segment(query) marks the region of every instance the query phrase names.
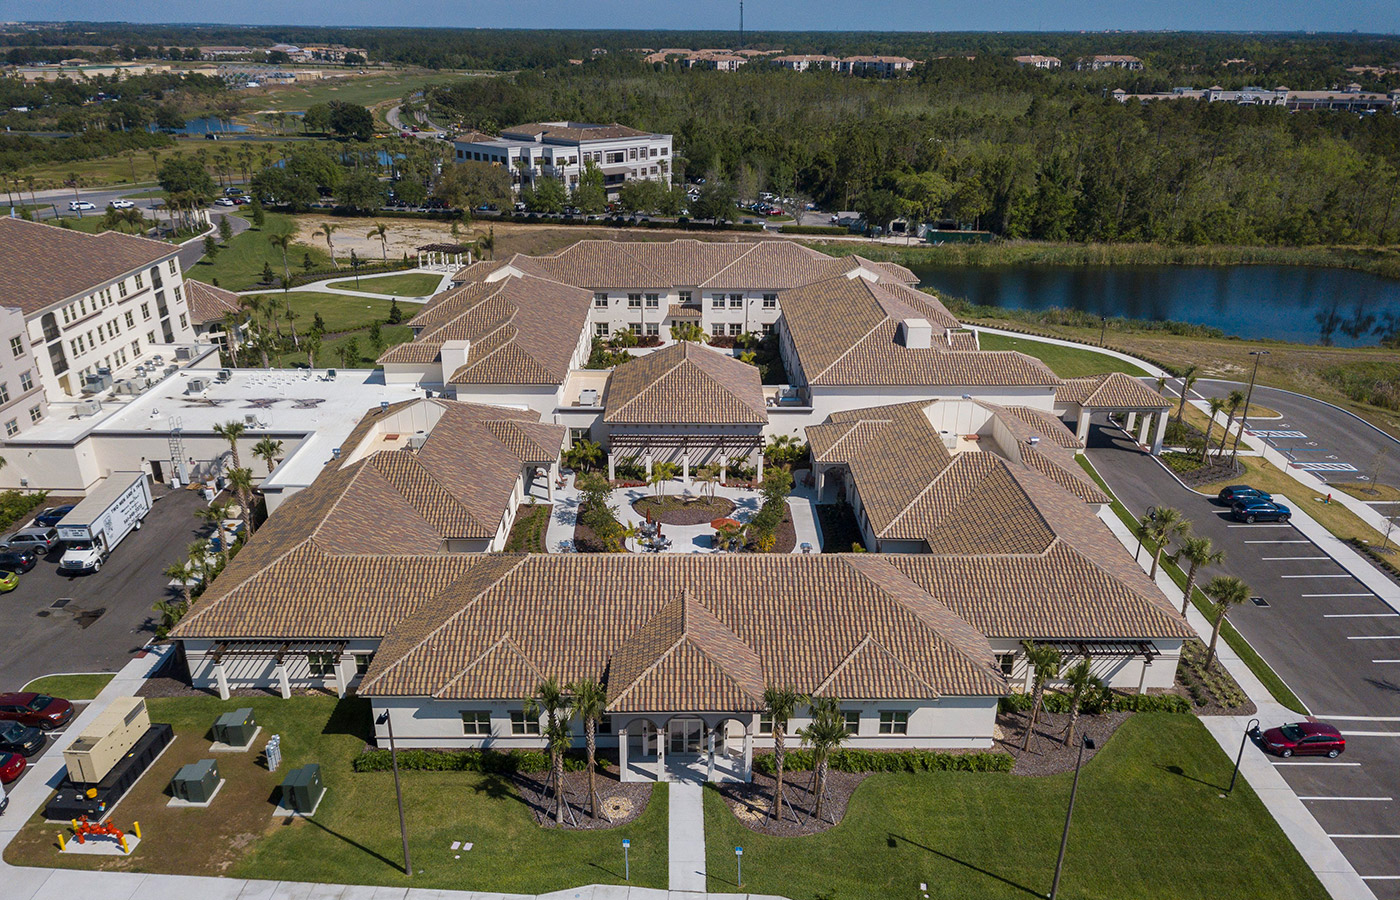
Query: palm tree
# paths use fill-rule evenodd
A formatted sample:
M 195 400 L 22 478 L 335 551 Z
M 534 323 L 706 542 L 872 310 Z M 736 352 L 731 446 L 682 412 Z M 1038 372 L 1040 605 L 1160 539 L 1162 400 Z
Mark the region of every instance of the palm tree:
M 1161 557 L 1168 543 L 1176 537 L 1190 534 L 1191 528 L 1190 522 L 1186 520 L 1180 511 L 1170 507 L 1161 507 L 1156 509 L 1152 517 L 1145 519 L 1146 535 L 1155 545 L 1149 578 L 1155 581 Z
M 648 485 L 658 488 L 658 496 L 665 496 L 665 488 L 667 483 L 675 478 L 678 468 L 675 463 L 665 462 L 653 463 L 651 476 L 648 476 Z
M 245 534 L 251 536 L 254 532 L 253 512 L 251 506 L 251 500 L 253 492 L 252 474 L 250 469 L 244 468 L 234 468 L 228 475 L 229 481 L 239 499 L 239 503 L 242 507 L 245 526 Z
M 694 474 L 695 479 L 700 482 L 702 494 L 707 493 L 713 500 L 719 477 L 719 466 L 715 464 L 707 464 L 697 468 Z
M 775 818 L 780 818 L 783 799 L 785 756 L 785 734 L 787 725 L 799 704 L 807 699 L 790 687 L 779 687 L 771 686 L 765 689 L 763 700 L 766 711 L 771 720 L 774 751 L 775 773 L 775 781 L 772 814 Z
M 321 344 L 321 339 L 320 334 L 313 330 L 306 335 L 303 342 L 303 349 L 307 351 L 308 369 L 315 369 L 315 355 L 320 352 Z
M 1211 566 L 1220 564 L 1226 556 L 1224 550 L 1214 550 L 1211 540 L 1207 537 L 1187 536 L 1181 542 L 1178 556 L 1189 562 L 1182 609 L 1182 616 L 1186 615 L 1199 570 L 1203 566 Z
M 367 238 L 378 238 L 381 242 L 382 252 L 384 261 L 387 262 L 387 236 L 388 228 L 382 223 L 375 223 L 374 227 L 366 234 Z
M 219 538 L 219 554 L 225 566 L 229 560 L 229 540 L 222 523 L 230 517 L 231 504 L 226 501 L 215 503 L 207 507 L 196 510 L 196 517 L 211 524 Z
M 213 431 L 230 443 L 233 469 L 241 468 L 241 461 L 237 441 L 246 431 L 246 426 L 242 423 L 235 421 L 231 421 L 226 423 L 213 425 Z
M 193 582 L 197 574 L 195 566 L 187 559 L 172 563 L 162 570 L 162 575 L 174 581 L 178 581 L 182 604 L 184 609 L 188 609 L 192 601 Z
M 271 474 L 276 457 L 282 452 L 283 441 L 264 437 L 253 447 L 253 454 L 264 461 L 269 475 Z
M 605 712 L 607 701 L 606 690 L 597 682 L 591 679 L 580 679 L 568 685 L 568 689 L 573 695 L 573 707 L 584 723 L 587 759 L 589 815 L 596 820 L 599 813 L 599 799 L 596 787 L 596 736 L 598 724 Z
M 822 814 L 830 753 L 844 743 L 849 735 L 841 709 L 839 699 L 832 697 L 812 698 L 811 710 L 812 717 L 809 725 L 798 732 L 804 745 L 811 748 L 814 768 L 813 789 L 816 796 L 813 816 L 820 821 Z
M 1177 412 L 1175 418 L 1181 423 L 1184 413 L 1184 406 L 1186 402 L 1188 393 L 1197 379 L 1197 366 L 1193 364 L 1186 367 L 1181 376 L 1182 381 L 1180 398 Z
M 782 434 L 773 436 L 770 441 L 763 449 L 763 454 L 766 460 L 771 463 L 792 453 L 798 442 L 790 435 Z
M 1223 456 L 1226 443 L 1229 437 L 1235 417 L 1245 399 L 1245 393 L 1236 389 L 1231 391 L 1227 398 L 1228 410 L 1227 424 L 1221 438 L 1217 456 Z
M 477 239 L 477 244 L 483 254 L 488 254 L 490 259 L 494 259 L 494 249 L 495 243 L 493 225 L 486 234 Z
M 280 250 L 284 266 L 284 285 L 290 283 L 290 272 L 288 258 L 288 251 L 294 241 L 292 233 L 285 233 L 281 234 L 272 234 L 268 236 L 268 240 L 271 246 Z
M 1070 688 L 1070 716 L 1065 739 L 1065 747 L 1072 746 L 1077 720 L 1087 699 L 1103 689 L 1103 682 L 1092 673 L 1090 661 L 1085 658 L 1065 672 L 1065 679 Z
M 1026 751 L 1042 705 L 1046 682 L 1059 675 L 1062 665 L 1060 653 L 1052 647 L 1036 645 L 1032 640 L 1026 640 L 1022 643 L 1032 675 L 1033 699 L 1031 713 L 1023 740 L 1022 751 Z
M 1201 463 L 1206 465 L 1207 455 L 1210 449 L 1211 437 L 1216 417 L 1225 407 L 1227 402 L 1218 397 L 1211 397 L 1208 401 L 1209 415 L 1207 425 L 1207 429 L 1203 443 L 1201 454 Z
M 567 726 L 573 714 L 571 699 L 556 677 L 551 676 L 537 686 L 535 695 L 524 701 L 523 710 L 526 717 L 537 717 L 543 714 L 546 719 L 544 732 L 551 760 L 552 779 L 556 800 L 556 824 L 562 826 L 564 822 L 564 794 L 563 787 L 564 765 L 564 752 L 569 748 L 572 737 Z
M 333 234 L 338 230 L 340 226 L 334 223 L 326 222 L 317 230 L 313 233 L 312 237 L 324 237 L 327 243 L 332 264 L 337 271 L 339 267 L 335 257 L 333 243 Z
M 1215 601 L 1215 612 L 1205 665 L 1208 670 L 1215 655 L 1218 638 L 1231 607 L 1241 604 L 1249 599 L 1250 589 L 1246 583 L 1234 576 L 1216 576 L 1205 586 L 1205 593 Z

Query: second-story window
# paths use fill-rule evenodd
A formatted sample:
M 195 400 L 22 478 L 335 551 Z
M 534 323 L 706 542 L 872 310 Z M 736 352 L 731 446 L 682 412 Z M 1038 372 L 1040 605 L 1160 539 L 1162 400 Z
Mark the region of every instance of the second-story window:
M 25 356 L 24 344 L 22 336 L 15 336 L 10 339 L 10 347 L 13 357 L 18 358 Z
M 595 308 L 605 308 L 609 305 L 607 293 L 595 293 L 593 304 Z
M 628 294 L 628 307 L 633 309 L 642 308 L 642 295 L 639 293 Z
M 135 285 L 137 290 L 141 290 L 144 286 L 142 273 L 137 272 L 134 277 Z
M 725 295 L 721 294 L 717 294 L 712 296 L 712 308 L 719 309 L 723 309 L 725 306 Z
M 26 392 L 30 391 L 33 387 L 33 379 L 31 371 L 27 370 L 20 374 L 20 381 L 21 389 Z
M 742 308 L 744 299 L 743 294 L 729 294 L 729 306 L 732 308 Z
M 659 308 L 659 294 L 655 293 L 647 293 L 645 297 L 646 308 L 651 309 L 655 309 Z
M 778 295 L 775 293 L 768 293 L 763 295 L 762 304 L 764 309 L 776 309 L 778 302 Z

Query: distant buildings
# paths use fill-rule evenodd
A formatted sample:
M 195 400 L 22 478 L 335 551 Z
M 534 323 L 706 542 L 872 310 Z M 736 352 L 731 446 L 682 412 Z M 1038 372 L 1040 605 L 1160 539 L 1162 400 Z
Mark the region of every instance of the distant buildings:
M 918 61 L 898 56 L 862 56 L 838 57 L 821 54 L 785 54 L 780 50 L 747 50 L 662 48 L 658 50 L 642 50 L 644 61 L 655 64 L 675 61 L 685 68 L 698 68 L 722 71 L 735 71 L 753 60 L 766 57 L 771 64 L 793 71 L 828 70 L 848 74 L 870 74 L 884 77 L 911 72 Z
M 56 64 L 17 66 L 13 71 L 16 76 L 28 83 L 52 82 L 64 77 L 73 81 L 84 81 L 96 78 L 119 78 L 171 72 L 171 66 L 163 63 L 137 62 L 92 63 L 81 59 L 72 59 Z
M 913 70 L 917 62 L 911 59 L 895 56 L 854 56 L 840 59 L 836 70 L 844 74 L 872 74 L 884 77 L 907 73 Z
M 1169 92 L 1132 94 L 1121 88 L 1111 91 L 1110 96 L 1121 102 L 1136 100 L 1145 102 L 1165 100 L 1203 100 L 1207 102 L 1224 102 L 1242 105 L 1282 106 L 1292 111 L 1325 109 L 1361 113 L 1389 112 L 1400 109 L 1400 89 L 1385 93 L 1361 91 L 1360 85 L 1353 83 L 1346 86 L 1323 91 L 1294 91 L 1284 86 L 1268 89 L 1255 86 L 1232 89 L 1215 86 L 1204 90 L 1180 87 Z
M 814 55 L 806 54 L 799 55 L 784 55 L 775 57 L 770 60 L 771 64 L 794 71 L 801 72 L 811 69 L 834 69 L 839 62 L 839 58 L 832 56 L 818 54 Z
M 1032 67 L 1039 69 L 1048 70 L 1059 69 L 1063 63 L 1058 57 L 1037 55 L 1032 55 L 1023 55 L 1014 57 L 1013 61 L 1019 65 Z
M 1077 58 L 1074 68 L 1079 71 L 1097 71 L 1105 69 L 1115 68 L 1133 71 L 1141 71 L 1144 67 L 1142 60 L 1134 56 L 1114 54 L 1103 54 Z
M 672 135 L 645 132 L 615 123 L 605 125 L 559 121 L 526 124 L 502 130 L 499 136 L 475 133 L 464 135 L 454 143 L 454 157 L 457 162 L 476 161 L 506 166 L 511 172 L 513 188 L 516 192 L 542 178 L 552 178 L 563 182 L 571 192 L 578 186 L 579 177 L 589 160 L 602 170 L 606 190 L 613 199 L 626 181 L 650 179 L 671 185 Z

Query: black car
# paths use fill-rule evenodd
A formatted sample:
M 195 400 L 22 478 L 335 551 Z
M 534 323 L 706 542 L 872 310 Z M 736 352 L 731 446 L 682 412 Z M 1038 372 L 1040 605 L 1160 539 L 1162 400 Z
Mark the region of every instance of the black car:
M 1270 500 L 1258 499 L 1246 499 L 1234 503 L 1232 507 L 1232 515 L 1236 520 L 1252 524 L 1257 521 L 1276 521 L 1286 523 L 1291 519 L 1291 509 L 1285 505 Z
M 0 549 L 0 569 L 22 573 L 30 571 L 37 564 L 38 558 L 32 550 L 16 548 L 12 549 Z
M 74 505 L 65 505 L 57 507 L 47 508 L 34 519 L 34 526 L 53 527 L 69 512 L 74 508 Z
M 1224 488 L 1218 494 L 1218 502 L 1226 506 L 1232 506 L 1239 501 L 1258 499 L 1268 501 L 1272 499 L 1270 494 L 1247 485 L 1232 485 Z
M 45 747 L 45 736 L 40 729 L 11 721 L 0 723 L 0 751 L 20 753 L 27 758 L 35 756 Z

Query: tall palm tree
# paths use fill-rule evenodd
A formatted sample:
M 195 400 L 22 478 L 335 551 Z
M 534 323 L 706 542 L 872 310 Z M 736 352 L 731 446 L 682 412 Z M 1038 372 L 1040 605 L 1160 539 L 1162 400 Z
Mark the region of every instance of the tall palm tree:
M 1201 461 L 1203 465 L 1206 463 L 1211 443 L 1211 438 L 1216 416 L 1226 407 L 1226 401 L 1218 397 L 1211 397 L 1208 401 L 1209 414 L 1206 432 L 1201 452 Z
M 283 441 L 264 437 L 253 447 L 253 454 L 264 461 L 269 475 L 271 474 L 276 457 L 282 452 Z
M 324 237 L 327 243 L 330 257 L 334 268 L 338 270 L 339 266 L 335 258 L 333 242 L 333 235 L 340 227 L 337 223 L 326 222 L 318 229 L 313 233 L 313 237 Z
M 596 820 L 599 813 L 599 799 L 596 787 L 596 736 L 598 724 L 605 712 L 607 701 L 606 690 L 596 681 L 584 678 L 573 682 L 567 686 L 573 697 L 573 708 L 584 723 L 587 759 L 589 815 Z
M 1220 441 L 1217 457 L 1223 456 L 1226 443 L 1230 435 L 1236 415 L 1244 402 L 1245 396 L 1244 392 L 1236 389 L 1231 391 L 1227 398 L 1228 414 L 1227 423 Z
M 1181 423 L 1184 413 L 1184 408 L 1188 394 L 1192 386 L 1198 378 L 1196 365 L 1193 364 L 1186 367 L 1181 376 L 1182 385 L 1178 408 L 1175 418 Z
M 288 251 L 294 241 L 292 233 L 284 233 L 280 234 L 270 234 L 268 237 L 269 243 L 275 248 L 280 250 L 284 266 L 284 284 L 290 284 L 290 272 L 288 258 Z
M 763 699 L 765 708 L 771 720 L 774 751 L 775 773 L 775 782 L 772 814 L 775 819 L 781 818 L 781 808 L 783 800 L 785 758 L 785 735 L 788 722 L 794 714 L 797 706 L 807 699 L 790 687 L 769 686 L 765 690 Z
M 241 468 L 241 460 L 237 442 L 246 431 L 246 425 L 237 421 L 231 421 L 221 424 L 215 424 L 212 429 L 216 434 L 222 437 L 230 443 L 233 469 Z
M 675 478 L 678 468 L 675 463 L 665 462 L 655 462 L 652 467 L 652 473 L 647 479 L 650 486 L 657 488 L 658 496 L 664 497 L 667 483 Z
M 178 581 L 183 607 L 187 610 L 192 601 L 193 582 L 197 575 L 196 569 L 189 559 L 185 559 L 172 563 L 162 570 L 162 575 L 174 581 Z
M 1146 520 L 1146 535 L 1155 545 L 1149 578 L 1155 580 L 1161 558 L 1167 546 L 1174 538 L 1191 534 L 1191 524 L 1180 511 L 1170 507 L 1161 507 L 1156 509 L 1154 515 Z
M 371 230 L 366 235 L 367 238 L 378 238 L 381 242 L 382 253 L 384 261 L 387 262 L 387 234 L 388 230 L 386 225 L 377 222 Z
M 211 524 L 219 538 L 219 554 L 225 566 L 228 562 L 230 557 L 229 550 L 229 540 L 222 523 L 230 517 L 231 504 L 225 500 L 197 510 L 195 514 L 200 520 Z
M 254 532 L 253 510 L 251 506 L 253 490 L 252 474 L 250 469 L 244 468 L 234 468 L 228 475 L 230 483 L 239 499 L 242 508 L 246 535 L 251 536 Z
M 546 723 L 543 733 L 546 739 L 551 760 L 552 779 L 556 800 L 556 824 L 562 826 L 564 822 L 564 753 L 568 748 L 572 739 L 567 726 L 573 714 L 572 700 L 554 675 L 537 685 L 535 696 L 526 699 L 523 706 L 524 714 L 529 717 L 545 716 Z
M 303 348 L 307 353 L 308 369 L 315 369 L 315 360 L 316 354 L 320 352 L 322 340 L 320 334 L 313 330 L 306 335 L 303 341 Z
M 1218 638 L 1221 630 L 1231 608 L 1247 601 L 1250 595 L 1250 589 L 1244 581 L 1234 576 L 1216 576 L 1205 587 L 1205 593 L 1214 600 L 1215 606 L 1212 630 L 1205 666 L 1208 670 L 1215 656 Z
M 1199 570 L 1203 566 L 1219 565 L 1225 559 L 1225 551 L 1213 549 L 1212 541 L 1207 537 L 1188 536 L 1182 539 L 1178 556 L 1189 562 L 1182 609 L 1182 616 L 1186 615 Z
M 1077 721 L 1086 700 L 1103 689 L 1103 682 L 1092 673 L 1090 661 L 1085 658 L 1065 672 L 1065 679 L 1070 689 L 1070 716 L 1065 739 L 1065 746 L 1072 746 Z
M 832 751 L 837 749 L 849 737 L 839 699 L 832 697 L 819 697 L 811 700 L 811 723 L 798 732 L 804 746 L 811 747 L 814 768 L 813 789 L 816 797 L 813 815 L 820 822 L 823 810 L 826 782 L 829 769 L 829 758 Z
M 226 347 L 232 367 L 239 367 L 238 349 L 241 338 L 242 315 L 231 311 L 224 314 L 223 323 Z
M 1023 740 L 1022 751 L 1027 750 L 1043 701 L 1046 682 L 1059 675 L 1062 665 L 1060 653 L 1052 647 L 1036 645 L 1032 640 L 1024 640 L 1022 643 L 1032 675 L 1033 699 L 1031 713 Z

